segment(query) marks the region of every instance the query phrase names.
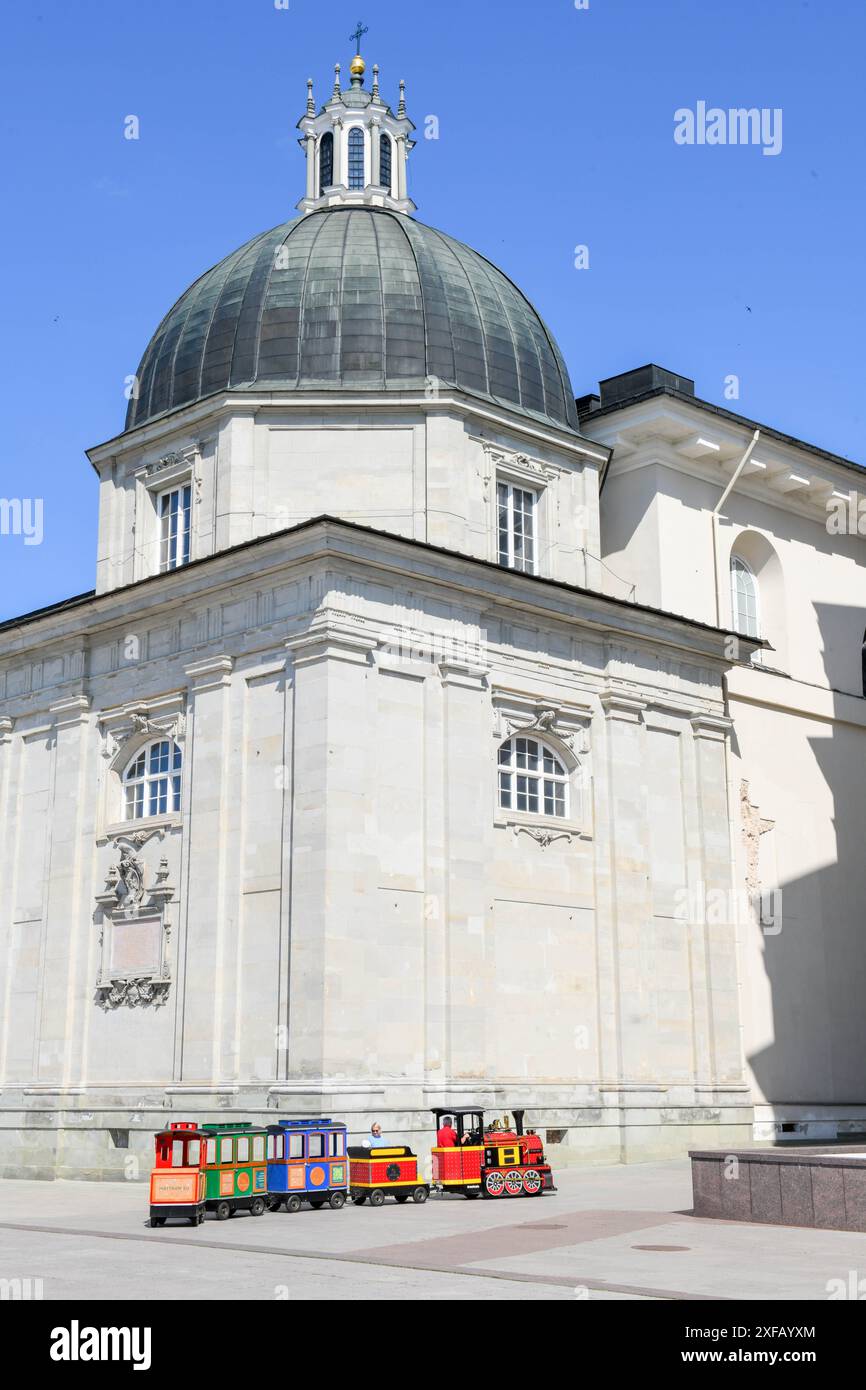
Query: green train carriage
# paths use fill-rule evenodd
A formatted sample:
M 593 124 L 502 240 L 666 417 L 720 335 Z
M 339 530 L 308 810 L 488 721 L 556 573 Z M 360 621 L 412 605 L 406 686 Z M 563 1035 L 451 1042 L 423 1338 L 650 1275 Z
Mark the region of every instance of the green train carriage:
M 245 1122 L 203 1124 L 200 1129 L 207 1136 L 204 1144 L 203 1163 L 205 1178 L 205 1205 L 207 1210 L 215 1212 L 217 1219 L 223 1220 L 240 1210 L 246 1210 L 256 1217 L 262 1215 L 266 1208 L 267 1191 L 266 1130 Z

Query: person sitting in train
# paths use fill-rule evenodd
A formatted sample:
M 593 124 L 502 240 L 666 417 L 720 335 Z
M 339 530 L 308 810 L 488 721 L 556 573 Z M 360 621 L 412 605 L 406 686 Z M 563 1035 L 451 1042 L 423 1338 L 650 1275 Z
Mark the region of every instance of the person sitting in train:
M 443 1116 L 441 1124 L 437 1132 L 437 1146 L 442 1147 L 453 1147 L 457 1146 L 457 1134 L 452 1124 L 451 1116 Z
M 370 1149 L 382 1147 L 386 1145 L 382 1132 L 380 1123 L 376 1121 L 371 1124 L 371 1130 L 370 1135 L 363 1140 L 363 1147 Z

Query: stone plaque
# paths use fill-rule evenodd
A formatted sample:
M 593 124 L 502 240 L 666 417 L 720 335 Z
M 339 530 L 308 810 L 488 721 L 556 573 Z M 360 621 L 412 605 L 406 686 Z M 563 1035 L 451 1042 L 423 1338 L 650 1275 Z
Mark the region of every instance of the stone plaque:
M 110 973 L 113 977 L 132 973 L 146 975 L 157 975 L 160 968 L 160 953 L 162 933 L 162 921 L 160 916 L 127 920 L 115 920 L 111 925 Z

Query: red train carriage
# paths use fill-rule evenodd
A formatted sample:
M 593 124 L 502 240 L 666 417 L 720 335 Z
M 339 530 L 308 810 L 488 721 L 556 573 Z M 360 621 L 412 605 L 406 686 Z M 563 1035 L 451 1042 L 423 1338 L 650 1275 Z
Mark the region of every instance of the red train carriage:
M 353 1203 L 361 1205 L 368 1200 L 373 1207 L 383 1205 L 386 1195 L 393 1196 L 398 1203 L 404 1203 L 411 1197 L 415 1203 L 423 1203 L 429 1194 L 429 1185 L 418 1179 L 417 1157 L 410 1148 L 403 1146 L 388 1146 L 379 1148 L 350 1147 L 348 1151 L 350 1162 L 349 1191 Z
M 155 1135 L 155 1161 L 150 1180 L 150 1226 L 163 1226 L 168 1218 L 187 1218 L 191 1224 L 198 1225 L 204 1220 L 206 1205 L 204 1159 L 205 1145 L 208 1135 L 193 1122 L 172 1122 L 169 1127 Z
M 545 1158 L 540 1137 L 532 1131 L 524 1133 L 522 1109 L 513 1111 L 514 1127 L 504 1129 L 485 1124 L 484 1113 L 480 1108 L 457 1109 L 453 1108 L 435 1109 L 438 1144 L 432 1149 L 433 1165 L 433 1186 L 442 1191 L 460 1192 L 467 1197 L 540 1196 L 545 1191 L 555 1191 L 551 1169 Z

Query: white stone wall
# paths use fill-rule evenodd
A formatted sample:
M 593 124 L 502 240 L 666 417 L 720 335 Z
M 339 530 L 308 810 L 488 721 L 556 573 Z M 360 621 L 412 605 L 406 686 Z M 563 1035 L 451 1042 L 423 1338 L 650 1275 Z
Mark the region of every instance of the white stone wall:
M 738 924 L 744 1047 L 753 1095 L 761 1108 L 760 1138 L 775 1135 L 777 1124 L 802 1124 L 797 1137 L 820 1137 L 856 1122 L 857 1068 L 866 1040 L 861 998 L 866 988 L 866 962 L 861 927 L 866 871 L 858 842 L 863 800 L 861 771 L 866 755 L 866 702 L 863 697 L 861 648 L 866 620 L 866 549 L 857 525 L 841 533 L 829 522 L 836 500 L 860 489 L 859 473 L 817 451 L 764 435 L 726 503 L 718 523 L 719 622 L 731 626 L 729 567 L 732 550 L 747 561 L 758 579 L 760 632 L 770 647 L 732 669 L 727 682 L 727 712 L 733 723 L 728 792 L 736 857 L 735 898 L 726 916 Z M 709 623 L 716 621 L 712 512 L 753 433 L 685 402 L 663 398 L 603 416 L 590 430 L 597 439 L 616 445 L 601 505 L 606 588 Z M 759 920 L 748 897 L 764 892 L 764 921 Z M 740 796 L 745 783 L 749 810 L 746 823 Z M 751 862 L 745 836 L 755 837 Z
M 533 426 L 502 411 L 477 413 L 455 398 L 401 402 L 389 396 L 360 405 L 307 400 L 301 392 L 281 401 L 227 399 L 224 408 L 179 413 L 160 427 L 147 426 L 91 452 L 101 478 L 97 591 L 104 592 L 159 572 L 157 500 L 161 491 L 188 480 L 193 487 L 191 556 L 194 560 L 325 514 L 490 560 L 496 561 L 496 478 L 502 476 L 538 493 L 539 573 L 565 581 L 599 587 L 598 469 L 606 453 L 556 429 Z
M 0 793 L 15 834 L 4 845 L 0 930 L 4 1017 L 0 1114 L 6 1170 L 107 1171 L 121 1159 L 92 1135 L 158 1121 L 160 1109 L 322 1107 L 363 1117 L 382 1109 L 392 1130 L 415 1134 L 429 1105 L 462 1092 L 533 1106 L 541 1122 L 567 1130 L 571 1154 L 607 1157 L 676 1150 L 706 1126 L 744 1123 L 733 931 L 694 924 L 677 897 L 684 881 L 731 883 L 720 641 L 708 633 L 551 586 L 531 587 L 521 577 L 393 540 L 322 526 L 240 551 L 142 589 L 111 595 L 2 639 Z M 138 848 L 148 893 L 163 894 L 167 991 L 161 1003 L 97 1003 L 122 825 L 117 819 L 121 767 L 154 729 L 173 732 L 184 749 L 183 813 L 134 826 L 154 833 Z M 547 710 L 555 713 L 553 741 L 572 772 L 572 815 L 563 823 L 498 810 L 495 754 L 501 739 Z M 41 1144 L 21 1160 L 22 1114 L 51 1105 Z

